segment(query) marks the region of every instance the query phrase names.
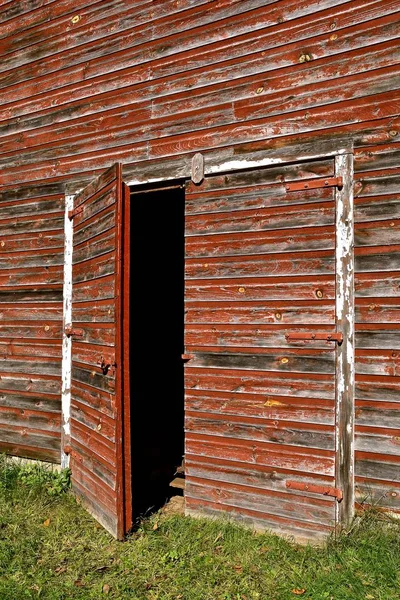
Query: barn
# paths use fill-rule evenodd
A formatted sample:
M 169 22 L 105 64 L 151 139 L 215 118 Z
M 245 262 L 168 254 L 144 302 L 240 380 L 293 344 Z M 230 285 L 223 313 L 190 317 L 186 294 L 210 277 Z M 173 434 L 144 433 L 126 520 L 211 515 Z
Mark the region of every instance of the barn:
M 184 490 L 185 511 L 188 515 L 227 515 L 253 527 L 312 541 L 324 540 L 332 531 L 349 525 L 358 506 L 373 505 L 400 512 L 400 71 L 400 0 L 0 0 L 0 452 L 70 466 L 74 490 L 93 515 L 117 538 L 123 538 L 139 515 L 165 501 L 175 480 Z

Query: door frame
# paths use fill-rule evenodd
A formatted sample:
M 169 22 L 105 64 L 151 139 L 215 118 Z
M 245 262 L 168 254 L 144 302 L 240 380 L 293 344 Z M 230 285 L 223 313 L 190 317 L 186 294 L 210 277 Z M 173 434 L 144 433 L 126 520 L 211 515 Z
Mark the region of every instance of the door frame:
M 336 503 L 336 527 L 347 527 L 354 517 L 355 497 L 354 468 L 355 355 L 354 334 L 355 313 L 354 302 L 354 211 L 353 207 L 354 157 L 352 140 L 346 139 L 300 144 L 277 148 L 269 148 L 265 142 L 253 143 L 251 151 L 244 145 L 207 151 L 202 156 L 203 176 L 227 173 L 274 165 L 278 166 L 333 157 L 335 165 L 335 177 L 343 177 L 343 186 L 335 190 L 336 210 L 336 331 L 343 334 L 343 343 L 337 346 L 336 356 L 335 455 L 335 486 L 343 492 L 343 499 Z M 140 163 L 123 165 L 122 179 L 128 187 L 158 182 L 166 184 L 172 180 L 194 179 L 193 152 L 178 157 Z M 63 467 L 68 467 L 68 450 L 70 398 L 71 357 L 70 338 L 63 333 L 62 381 L 62 411 L 61 462 Z M 64 282 L 64 323 L 70 322 L 70 312 L 72 296 L 72 287 L 70 283 L 72 276 L 72 233 L 69 228 L 68 208 L 66 212 Z M 74 197 L 87 181 L 87 176 L 84 181 L 66 186 L 66 205 L 70 206 Z M 125 449 L 124 464 L 130 464 L 130 458 Z

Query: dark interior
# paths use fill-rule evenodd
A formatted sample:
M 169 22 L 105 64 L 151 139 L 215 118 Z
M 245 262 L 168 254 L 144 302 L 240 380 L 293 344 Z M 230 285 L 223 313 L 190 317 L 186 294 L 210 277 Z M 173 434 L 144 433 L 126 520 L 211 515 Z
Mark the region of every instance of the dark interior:
M 182 186 L 163 188 L 157 187 L 137 192 L 137 188 L 131 189 L 131 221 L 130 332 L 132 462 L 132 477 L 133 517 L 135 521 L 162 507 L 170 497 L 179 493 L 169 485 L 182 462 L 184 450 L 184 391 L 182 354 L 183 350 L 184 318 L 184 190 Z

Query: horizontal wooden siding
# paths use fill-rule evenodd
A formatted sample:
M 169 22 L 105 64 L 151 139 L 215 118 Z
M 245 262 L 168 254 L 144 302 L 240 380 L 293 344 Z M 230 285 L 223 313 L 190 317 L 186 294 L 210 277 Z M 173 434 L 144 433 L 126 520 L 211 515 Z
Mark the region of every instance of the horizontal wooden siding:
M 207 164 L 226 155 L 234 158 L 237 149 L 250 152 L 261 149 L 284 155 L 291 144 L 317 144 L 347 138 L 354 144 L 356 180 L 357 412 L 357 478 L 361 499 L 377 499 L 384 505 L 399 509 L 399 385 L 398 381 L 399 273 L 398 233 L 399 229 L 400 125 L 400 84 L 399 61 L 400 6 L 398 0 L 197 0 L 167 1 L 110 0 L 31 0 L 3 3 L 0 12 L 0 185 L 15 189 L 29 182 L 63 181 L 75 188 L 118 160 L 126 164 L 125 174 L 135 181 L 175 176 L 195 151 L 204 151 Z M 13 286 L 35 286 L 34 277 L 27 266 L 13 272 Z M 50 394 L 48 374 L 44 385 L 32 380 L 32 393 Z M 20 379 L 13 374 L 15 410 L 22 411 L 19 397 Z M 45 298 L 30 288 L 30 300 Z M 57 267 L 49 265 L 48 278 Z M 285 241 L 275 240 L 279 248 Z M 29 372 L 23 367 L 22 378 Z

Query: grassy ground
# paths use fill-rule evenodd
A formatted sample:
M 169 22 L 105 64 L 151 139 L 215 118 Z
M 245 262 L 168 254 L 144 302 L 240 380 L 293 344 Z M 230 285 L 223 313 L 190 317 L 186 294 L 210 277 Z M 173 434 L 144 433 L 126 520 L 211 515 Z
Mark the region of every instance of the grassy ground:
M 39 470 L 29 471 L 3 461 L 0 465 L 0 600 L 44 599 L 50 600 L 98 599 L 103 598 L 145 600 L 286 600 L 298 598 L 320 600 L 394 600 L 400 598 L 400 525 L 374 513 L 367 513 L 351 534 L 322 548 L 301 547 L 272 535 L 259 535 L 225 522 L 210 522 L 175 516 L 156 515 L 143 523 L 137 532 L 125 543 L 117 543 L 93 521 L 69 493 L 63 493 L 67 481 Z

